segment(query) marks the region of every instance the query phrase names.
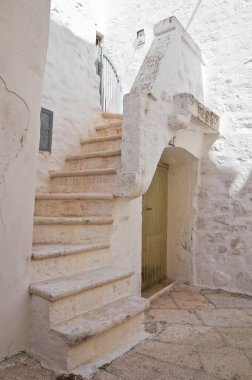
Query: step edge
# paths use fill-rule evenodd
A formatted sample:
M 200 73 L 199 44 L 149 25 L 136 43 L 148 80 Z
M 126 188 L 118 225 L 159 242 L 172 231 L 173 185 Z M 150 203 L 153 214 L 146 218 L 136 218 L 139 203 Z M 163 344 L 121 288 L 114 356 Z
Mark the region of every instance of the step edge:
M 97 193 L 93 192 L 95 193 L 37 193 L 35 196 L 35 200 L 85 200 L 113 200 L 113 194 L 111 193 Z
M 118 317 L 116 316 L 112 319 L 105 325 L 101 325 L 99 329 L 96 330 L 94 329 L 89 332 L 82 333 L 78 336 L 75 334 L 65 334 L 58 330 L 57 327 L 64 325 L 64 322 L 53 327 L 50 329 L 58 335 L 71 347 L 77 344 L 84 342 L 93 337 L 98 336 L 108 331 L 130 319 L 147 310 L 149 306 L 149 302 L 141 297 L 132 296 L 124 297 L 122 298 L 126 299 L 139 298 L 139 305 L 135 306 L 131 313 L 125 311 L 123 316 Z M 85 316 L 88 312 L 77 317 L 76 319 L 83 317 L 85 321 Z M 111 303 L 111 305 L 116 305 L 117 301 Z M 95 309 L 102 311 L 103 307 L 99 307 L 101 308 Z M 104 306 L 106 307 L 110 304 L 108 304 Z M 73 317 L 72 321 L 75 319 Z M 118 301 L 122 300 L 123 299 L 118 300 Z
M 84 243 L 82 248 L 78 243 L 78 248 L 74 248 L 74 244 L 73 243 L 73 248 L 71 248 L 63 250 L 65 248 L 60 249 L 50 253 L 49 249 L 50 245 L 45 245 L 44 246 L 48 246 L 48 252 L 41 254 L 43 253 L 37 253 L 33 250 L 32 254 L 32 258 L 34 261 L 43 260 L 54 258 L 69 256 L 81 253 L 91 252 L 97 250 L 102 250 L 107 249 L 111 247 L 111 243 L 102 243 L 98 244 L 88 244 L 90 245 L 85 244 Z M 35 245 L 34 244 L 33 249 L 37 246 Z M 39 247 L 43 246 L 43 245 L 38 245 Z
M 50 302 L 54 302 L 71 296 L 79 294 L 88 290 L 94 289 L 101 286 L 107 285 L 115 281 L 117 281 L 125 278 L 130 277 L 134 274 L 134 271 L 124 271 L 126 272 L 121 274 L 115 275 L 110 277 L 105 280 L 97 280 L 85 286 L 66 291 L 62 294 L 52 295 L 47 291 L 36 288 L 44 283 L 49 283 L 55 280 L 56 279 L 44 281 L 37 283 L 31 284 L 29 287 L 29 292 L 31 295 L 35 295 L 45 299 Z M 67 277 L 70 278 L 76 276 L 76 273 L 75 275 L 67 276 L 57 279 L 58 281 L 62 280 Z M 82 272 L 82 274 L 87 273 L 89 272 Z
M 89 138 L 81 139 L 80 142 L 81 145 L 92 143 L 103 142 L 109 141 L 120 140 L 122 138 L 122 134 L 117 134 L 115 135 L 105 136 Z
M 121 155 L 121 149 L 119 150 L 104 151 L 98 152 L 81 154 L 77 155 L 70 155 L 66 156 L 65 160 L 68 161 L 82 159 L 94 158 L 99 157 L 116 157 Z
M 108 121 L 104 120 L 104 121 L 97 122 L 95 125 L 96 130 L 103 130 L 109 128 L 118 128 L 122 127 L 122 120 L 114 121 Z
M 70 177 L 92 176 L 100 175 L 104 175 L 117 174 L 117 170 L 113 168 L 109 168 L 105 169 L 99 169 L 85 170 L 69 171 L 65 171 L 53 172 L 49 173 L 49 177 L 51 178 Z
M 117 118 L 122 120 L 123 118 L 123 114 L 117 113 L 106 112 L 102 112 L 101 114 L 103 118 L 107 119 L 112 118 L 110 119 L 115 119 Z
M 89 378 L 94 375 L 97 371 L 99 371 L 102 366 L 106 365 L 116 359 L 121 357 L 131 349 L 142 341 L 150 337 L 150 333 L 145 332 L 143 328 L 143 331 L 138 331 L 140 332 L 136 335 L 132 336 L 128 343 L 125 345 L 119 346 L 121 347 L 115 350 L 116 351 L 111 351 L 108 353 L 106 353 L 100 357 L 96 359 L 90 363 L 78 366 L 71 371 L 75 374 L 80 375 L 85 378 Z
M 56 224 L 65 225 L 73 225 L 78 224 L 83 225 L 81 224 L 88 225 L 101 225 L 105 224 L 105 225 L 114 223 L 113 222 L 113 218 L 109 217 L 85 217 L 87 218 L 81 217 L 45 217 L 35 216 L 34 219 L 34 225 L 58 225 Z

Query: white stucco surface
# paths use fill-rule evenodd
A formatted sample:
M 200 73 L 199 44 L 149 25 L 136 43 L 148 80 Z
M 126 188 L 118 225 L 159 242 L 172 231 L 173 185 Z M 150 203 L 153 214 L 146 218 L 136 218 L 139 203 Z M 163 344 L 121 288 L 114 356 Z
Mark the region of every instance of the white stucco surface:
M 196 284 L 252 293 L 251 228 L 252 209 L 251 205 L 252 165 L 251 141 L 252 137 L 251 122 L 251 93 L 252 71 L 251 40 L 252 26 L 252 3 L 246 0 L 212 1 L 203 0 L 188 28 L 189 32 L 203 52 L 205 64 L 204 82 L 205 104 L 221 116 L 220 137 L 209 153 L 201 163 L 201 174 L 199 179 L 198 210 L 198 222 L 193 228 L 193 238 L 192 281 Z M 123 80 L 123 90 L 125 94 L 129 91 L 152 41 L 152 28 L 155 23 L 171 15 L 175 15 L 182 24 L 186 27 L 199 1 L 194 0 L 184 1 L 180 0 L 169 2 L 162 0 L 157 1 L 109 0 L 110 16 L 107 21 L 106 44 Z M 140 46 L 136 45 L 136 32 L 141 29 L 145 30 L 146 43 Z
M 250 111 L 251 96 L 249 91 L 251 79 L 251 20 L 252 9 L 251 2 L 243 0 L 221 1 L 202 1 L 193 18 L 191 17 L 198 4 L 196 0 L 169 2 L 162 0 L 157 1 L 109 0 L 105 3 L 97 0 L 91 3 L 85 1 L 69 3 L 55 0 L 52 4 L 51 19 L 51 32 L 43 100 L 43 106 L 55 111 L 52 155 L 40 153 L 38 172 L 38 190 L 46 189 L 47 170 L 54 170 L 63 166 L 65 153 L 74 152 L 78 149 L 79 137 L 87 135 L 92 129 L 93 122 L 98 116 L 99 105 L 98 82 L 93 64 L 95 30 L 102 32 L 105 37 L 105 44 L 122 80 L 124 94 L 129 92 L 152 41 L 154 24 L 174 14 L 185 28 L 190 20 L 188 31 L 202 50 L 205 66 L 203 67 L 204 95 L 204 103 L 221 116 L 221 136 L 201 165 L 201 175 L 197 181 L 199 197 L 194 198 L 194 206 L 198 211 L 198 224 L 193 226 L 193 257 L 189 259 L 192 269 L 192 282 L 208 286 L 223 286 L 233 290 L 246 291 L 252 290 L 250 250 L 251 246 L 251 202 L 250 198 L 251 184 L 251 134 Z M 136 31 L 145 29 L 145 44 L 138 46 L 136 42 Z M 190 65 L 188 61 L 179 73 L 187 72 Z M 203 225 L 204 221 L 212 226 L 207 232 Z M 61 65 L 63 71 L 56 69 Z M 75 70 L 71 70 L 73 61 Z M 194 84 L 188 83 L 188 89 Z
M 0 165 L 0 243 L 1 247 L 0 262 L 0 296 L 2 304 L 0 310 L 0 325 L 1 333 L 0 358 L 27 348 L 30 330 L 30 316 L 28 286 L 30 279 L 30 263 L 32 240 L 33 216 L 35 181 L 35 169 L 39 132 L 39 119 L 42 85 L 48 40 L 49 24 L 49 0 L 42 1 L 14 0 L 10 4 L 9 0 L 1 0 L 0 5 Z
M 126 174 L 138 174 L 140 186 L 130 188 L 130 182 L 125 181 L 125 191 L 120 191 L 123 196 L 139 196 L 147 189 L 164 146 L 170 136 L 165 127 L 183 126 L 186 116 L 173 121 L 167 117 L 175 103 L 173 96 L 178 92 L 190 92 L 221 117 L 220 136 L 206 156 L 200 160 L 201 141 L 195 149 L 194 135 L 189 133 L 180 148 L 189 150 L 193 156 L 179 150 L 165 149 L 163 160 L 170 165 L 168 180 L 168 277 L 198 285 L 252 294 L 252 125 L 251 96 L 252 70 L 252 2 L 248 0 L 203 0 L 192 18 L 199 0 L 145 0 L 93 0 L 52 0 L 49 44 L 41 103 L 42 82 L 48 37 L 49 1 L 12 0 L 12 5 L 6 0 L 0 2 L 0 229 L 1 247 L 0 270 L 0 295 L 5 301 L 0 311 L 1 333 L 0 358 L 26 348 L 29 340 L 30 320 L 28 286 L 31 279 L 29 267 L 31 253 L 35 174 L 35 156 L 38 155 L 36 191 L 47 191 L 49 170 L 63 169 L 66 154 L 80 152 L 80 139 L 94 132 L 95 122 L 100 116 L 99 95 L 99 82 L 95 68 L 95 40 L 96 30 L 104 34 L 106 47 L 121 78 L 124 93 L 129 93 L 152 42 L 154 24 L 174 14 L 186 29 L 190 20 L 188 31 L 204 54 L 203 66 L 190 55 L 187 41 L 180 51 L 181 57 L 176 56 L 176 44 L 171 50 L 172 58 L 164 60 L 169 70 L 163 66 L 156 84 L 148 83 L 148 78 L 138 78 L 132 90 L 133 97 L 124 99 L 129 112 L 122 123 L 130 128 L 123 132 L 123 143 L 127 143 L 122 158 Z M 141 285 L 141 196 L 131 201 L 127 198 L 115 198 L 111 251 L 114 264 L 135 271 L 130 294 L 139 294 Z M 54 111 L 52 153 L 38 153 L 39 125 L 39 112 L 41 106 Z M 151 88 L 153 98 L 159 99 L 159 108 L 155 109 L 154 100 L 141 95 L 141 91 Z M 137 45 L 136 34 L 139 29 L 145 29 L 145 44 Z M 159 92 L 162 83 L 171 83 L 169 97 Z M 158 115 L 163 128 L 161 132 L 156 131 Z M 143 133 L 146 120 L 151 128 Z M 145 104 L 150 117 L 145 116 Z M 157 37 L 163 33 L 156 29 Z M 140 123 L 131 124 L 134 118 Z M 140 94 L 136 103 L 134 96 Z
M 49 109 L 54 112 L 52 147 L 51 154 L 47 152 L 38 152 L 37 191 L 46 191 L 48 182 L 48 170 L 63 169 L 65 154 L 78 153 L 80 149 L 80 138 L 87 136 L 94 128 L 94 123 L 99 117 L 100 106 L 99 91 L 99 79 L 96 74 L 95 61 L 95 44 L 96 30 L 93 6 L 89 1 L 83 0 L 78 1 L 52 0 L 51 8 L 50 34 L 43 90 L 42 107 Z

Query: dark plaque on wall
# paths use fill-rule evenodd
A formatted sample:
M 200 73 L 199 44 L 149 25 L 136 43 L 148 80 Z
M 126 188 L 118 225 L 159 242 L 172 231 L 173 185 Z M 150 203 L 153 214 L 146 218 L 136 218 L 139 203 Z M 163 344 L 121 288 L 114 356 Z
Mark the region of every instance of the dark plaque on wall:
M 47 109 L 43 108 L 41 108 L 40 121 L 41 121 L 40 128 L 40 137 L 39 150 L 43 151 L 47 151 L 51 153 L 52 139 L 53 119 L 53 112 Z

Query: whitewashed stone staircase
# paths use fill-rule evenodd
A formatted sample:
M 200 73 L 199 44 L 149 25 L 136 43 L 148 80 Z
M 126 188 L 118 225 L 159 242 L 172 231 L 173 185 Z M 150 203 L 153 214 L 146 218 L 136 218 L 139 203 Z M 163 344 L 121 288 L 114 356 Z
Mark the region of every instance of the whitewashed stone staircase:
M 66 157 L 66 171 L 50 173 L 50 186 L 48 194 L 37 194 L 35 203 L 34 240 L 32 260 L 33 274 L 33 282 L 30 287 L 32 298 L 32 338 L 31 351 L 44 365 L 58 372 L 72 372 L 85 374 L 129 348 L 145 336 L 143 325 L 143 312 L 149 306 L 147 301 L 140 297 L 130 295 L 131 278 L 134 273 L 130 270 L 113 266 L 110 251 L 110 239 L 113 220 L 113 193 L 117 171 L 120 165 L 121 123 L 121 115 L 102 114 L 102 119 L 96 126 L 96 137 L 81 140 L 81 151 L 78 155 Z

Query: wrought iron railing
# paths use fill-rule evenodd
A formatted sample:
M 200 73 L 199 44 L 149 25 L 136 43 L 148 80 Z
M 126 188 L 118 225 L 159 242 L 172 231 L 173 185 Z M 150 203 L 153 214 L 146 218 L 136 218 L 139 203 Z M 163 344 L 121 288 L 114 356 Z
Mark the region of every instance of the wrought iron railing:
M 97 69 L 97 73 L 100 77 L 100 89 L 101 107 L 104 112 L 113 112 L 118 113 L 122 112 L 122 92 L 121 83 L 118 74 L 107 53 L 104 48 L 99 46 L 98 55 Z

